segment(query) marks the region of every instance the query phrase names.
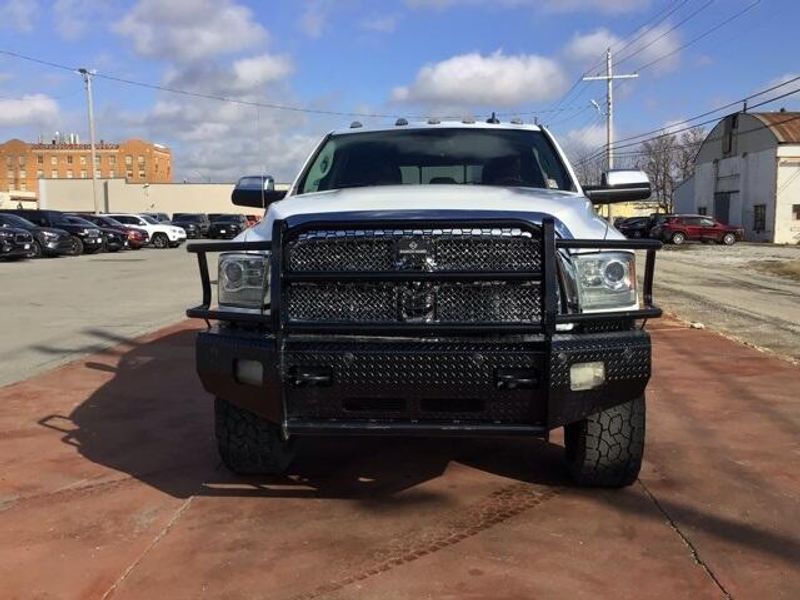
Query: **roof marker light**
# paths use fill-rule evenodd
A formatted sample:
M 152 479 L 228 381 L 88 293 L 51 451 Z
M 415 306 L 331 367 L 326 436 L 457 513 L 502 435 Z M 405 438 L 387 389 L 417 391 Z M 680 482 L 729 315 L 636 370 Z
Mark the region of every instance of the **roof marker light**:
M 408 125 L 408 123 L 407 119 L 403 118 L 398 118 L 395 123 L 395 126 L 404 126 Z
M 353 121 L 350 125 L 350 127 L 351 129 L 364 127 L 360 121 Z
M 433 118 L 429 118 L 427 122 L 432 125 L 436 125 L 441 123 L 440 119 L 432 117 Z
M 470 116 L 467 116 L 462 119 L 462 123 L 467 124 L 474 124 L 476 121 L 474 117 Z
M 510 123 L 516 125 L 521 125 L 523 124 L 523 120 L 519 117 L 516 117 L 511 119 Z

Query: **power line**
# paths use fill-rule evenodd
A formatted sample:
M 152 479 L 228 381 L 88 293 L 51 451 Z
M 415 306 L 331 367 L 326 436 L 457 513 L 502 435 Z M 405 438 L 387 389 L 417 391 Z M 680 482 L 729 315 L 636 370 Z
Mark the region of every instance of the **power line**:
M 707 2 L 698 9 L 691 13 L 682 20 L 645 44 L 637 48 L 631 53 L 625 56 L 618 61 L 617 66 L 619 66 L 645 50 L 690 20 L 698 14 L 710 6 L 715 0 L 707 0 Z
M 650 67 L 658 63 L 701 40 L 736 19 L 753 9 L 763 0 L 756 0 L 733 15 L 719 23 L 715 26 L 707 30 L 703 33 L 677 48 L 643 65 L 637 70 L 641 71 Z

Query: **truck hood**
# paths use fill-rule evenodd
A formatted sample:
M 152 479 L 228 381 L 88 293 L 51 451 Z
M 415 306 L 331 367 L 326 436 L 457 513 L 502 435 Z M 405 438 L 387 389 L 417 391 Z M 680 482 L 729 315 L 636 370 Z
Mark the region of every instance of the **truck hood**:
M 562 237 L 590 239 L 621 239 L 623 236 L 596 214 L 592 205 L 584 196 L 573 192 L 526 188 L 453 185 L 427 185 L 415 186 L 402 185 L 396 186 L 367 187 L 335 190 L 292 196 L 269 206 L 265 220 L 238 237 L 239 241 L 259 241 L 271 239 L 272 225 L 275 220 L 303 221 L 303 217 L 331 220 L 346 218 L 359 219 L 443 219 L 459 217 L 523 218 L 539 224 L 546 215 L 555 218 L 557 230 Z

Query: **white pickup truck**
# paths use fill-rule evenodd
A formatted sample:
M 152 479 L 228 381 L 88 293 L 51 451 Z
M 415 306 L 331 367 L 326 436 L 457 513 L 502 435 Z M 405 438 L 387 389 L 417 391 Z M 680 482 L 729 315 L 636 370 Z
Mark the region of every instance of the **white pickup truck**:
M 652 284 L 657 240 L 627 240 L 596 213 L 594 204 L 645 199 L 651 194 L 646 175 L 637 171 L 609 171 L 595 188 L 582 187 L 551 133 L 534 125 L 432 121 L 412 125 L 401 119 L 393 127 L 367 128 L 358 125 L 326 135 L 311 155 L 288 191 L 276 191 L 271 177 L 243 177 L 232 194 L 234 205 L 266 207 L 266 219 L 232 241 L 191 244 L 188 251 L 198 253 L 204 301 L 186 313 L 210 323 L 197 339 L 197 369 L 205 389 L 216 397 L 216 437 L 223 462 L 237 473 L 277 473 L 289 468 L 297 438 L 307 435 L 446 436 L 548 436 L 552 428 L 565 427 L 566 464 L 580 485 L 623 486 L 635 481 L 641 465 L 645 434 L 645 388 L 650 377 L 651 349 L 644 322 L 662 313 L 652 302 Z M 215 301 L 206 252 L 220 252 Z M 644 282 L 637 284 L 635 248 L 646 251 Z

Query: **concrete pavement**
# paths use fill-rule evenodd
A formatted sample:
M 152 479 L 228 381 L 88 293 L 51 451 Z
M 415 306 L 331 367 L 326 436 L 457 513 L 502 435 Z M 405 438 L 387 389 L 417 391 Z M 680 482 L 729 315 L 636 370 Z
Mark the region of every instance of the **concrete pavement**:
M 308 439 L 288 477 L 239 479 L 221 468 L 213 444 L 211 399 L 203 393 L 192 369 L 193 323 L 182 323 L 0 390 L 0 597 L 7 598 L 372 598 L 796 598 L 800 593 L 800 368 L 715 335 L 665 320 L 654 324 L 655 373 L 648 399 L 648 438 L 644 470 L 639 483 L 620 491 L 575 489 L 564 476 L 559 438 L 548 443 L 526 440 Z

